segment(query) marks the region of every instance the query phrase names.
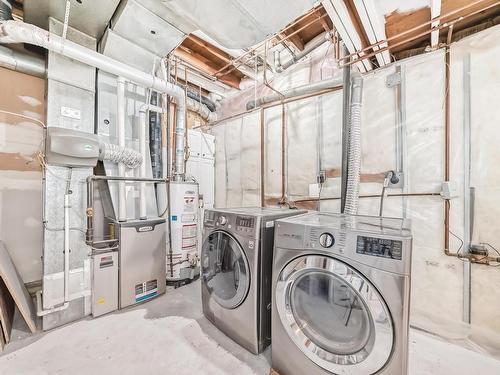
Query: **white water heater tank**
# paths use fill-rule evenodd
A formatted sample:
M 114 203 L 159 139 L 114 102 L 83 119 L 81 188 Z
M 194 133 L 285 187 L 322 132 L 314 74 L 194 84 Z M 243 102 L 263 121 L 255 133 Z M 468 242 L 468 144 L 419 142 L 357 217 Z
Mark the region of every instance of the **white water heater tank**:
M 197 242 L 199 230 L 199 188 L 197 182 L 173 181 L 170 184 L 170 203 L 171 247 L 167 251 L 167 281 L 179 281 L 192 279 L 199 275 L 199 258 Z

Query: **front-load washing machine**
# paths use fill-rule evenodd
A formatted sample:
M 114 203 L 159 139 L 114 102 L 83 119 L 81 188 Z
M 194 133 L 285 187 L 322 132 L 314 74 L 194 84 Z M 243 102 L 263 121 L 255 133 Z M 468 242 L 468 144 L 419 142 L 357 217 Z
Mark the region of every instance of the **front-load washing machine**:
M 251 352 L 259 354 L 270 342 L 272 255 L 274 235 L 274 223 L 275 219 L 306 213 L 300 210 L 261 208 L 235 208 L 231 209 L 211 209 L 205 211 L 203 241 L 201 255 L 202 277 L 202 302 L 204 315 L 218 328 L 236 342 Z
M 311 213 L 297 217 L 283 219 L 276 222 L 273 270 L 272 355 L 272 367 L 282 375 L 324 375 L 328 374 L 357 375 L 381 374 L 386 375 L 407 375 L 410 280 L 412 238 L 408 221 L 399 219 L 319 213 Z

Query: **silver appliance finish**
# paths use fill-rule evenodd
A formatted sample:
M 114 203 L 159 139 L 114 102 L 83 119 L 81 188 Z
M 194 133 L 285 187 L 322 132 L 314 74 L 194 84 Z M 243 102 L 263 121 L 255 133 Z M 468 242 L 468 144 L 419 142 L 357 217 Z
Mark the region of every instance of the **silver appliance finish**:
M 408 221 L 399 219 L 319 213 L 309 214 L 276 221 L 272 292 L 272 366 L 278 372 L 289 375 L 324 375 L 328 374 L 359 375 L 381 374 L 388 375 L 403 375 L 407 373 L 411 255 L 412 239 Z
M 104 252 L 93 255 L 92 297 L 92 314 L 95 317 L 114 311 L 118 309 L 118 251 L 113 251 L 111 252 Z
M 166 267 L 165 263 L 166 255 L 166 224 L 164 219 L 153 219 L 151 220 L 132 220 L 124 222 L 116 222 L 116 228 L 120 244 L 119 255 L 119 307 L 122 308 L 145 301 L 165 293 L 166 289 Z
M 237 208 L 233 209 L 210 209 L 205 211 L 203 240 L 201 255 L 202 279 L 202 302 L 204 315 L 224 333 L 246 349 L 256 354 L 262 352 L 270 343 L 270 326 L 272 255 L 274 232 L 274 221 L 279 218 L 302 214 L 307 211 L 298 210 L 263 208 Z

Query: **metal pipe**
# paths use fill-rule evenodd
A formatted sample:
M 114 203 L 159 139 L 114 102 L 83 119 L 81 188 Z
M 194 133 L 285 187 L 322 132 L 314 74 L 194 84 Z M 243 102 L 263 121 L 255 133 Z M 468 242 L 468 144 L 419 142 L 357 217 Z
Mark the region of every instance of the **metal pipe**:
M 118 77 L 117 82 L 117 134 L 118 146 L 123 149 L 125 146 L 125 112 L 126 108 L 125 89 L 126 83 L 124 77 Z M 126 193 L 125 182 L 121 181 L 118 185 L 118 221 L 124 221 L 127 219 L 126 206 Z M 125 164 L 122 162 L 118 162 L 118 174 L 121 178 L 125 176 Z M 144 165 L 144 158 L 142 163 Z
M 350 85 L 344 84 L 343 94 L 342 123 L 342 163 L 341 186 L 341 213 L 344 213 L 347 189 L 348 167 L 349 143 L 349 124 L 350 102 Z M 347 83 L 351 83 L 351 66 L 345 66 L 343 69 L 343 82 Z M 344 46 L 344 54 L 348 54 L 348 49 Z
M 146 118 L 147 113 L 145 108 L 141 108 L 139 115 L 140 120 L 139 133 L 139 142 L 140 152 L 143 158 L 143 162 L 140 166 L 140 178 L 146 178 L 146 162 L 145 164 L 146 156 L 146 133 L 147 125 Z M 139 210 L 139 219 L 143 220 L 147 219 L 146 200 L 146 182 L 140 182 Z
M 283 98 L 282 98 L 276 93 L 254 100 L 247 102 L 246 106 L 247 110 L 251 110 L 255 108 L 264 106 L 266 104 L 271 103 L 275 101 L 288 99 L 299 96 L 306 95 L 322 90 L 334 89 L 338 89 L 342 88 L 343 82 L 343 78 L 334 78 L 327 80 L 321 81 L 308 84 L 287 90 L 282 92 Z
M 166 93 L 178 99 L 177 114 L 177 122 L 176 127 L 179 138 L 183 137 L 185 130 L 185 94 L 184 90 L 176 85 L 154 76 L 143 72 L 135 68 L 77 44 L 33 25 L 22 22 L 14 21 L 5 21 L 0 24 L 0 43 L 26 43 L 36 45 L 83 63 L 97 68 L 119 77 L 122 77 L 143 87 L 150 88 L 161 93 Z M 185 176 L 185 172 L 183 160 L 184 156 L 184 143 L 181 138 L 177 144 L 176 159 L 174 174 L 177 180 L 183 180 Z
M 41 78 L 46 78 L 46 74 L 47 72 L 44 59 L 30 54 L 17 51 L 11 49 L 0 45 L 0 66 L 11 70 Z
M 279 63 L 275 68 L 278 73 L 280 73 L 287 69 L 308 55 L 313 51 L 318 48 L 331 39 L 331 35 L 330 32 L 325 32 L 319 35 L 307 44 L 303 51 L 297 54 L 292 56 L 289 60 L 282 64 L 280 62 L 279 57 L 277 61 Z M 276 54 L 275 56 L 275 64 L 276 62 Z
M 453 29 L 452 25 L 448 31 L 447 41 L 448 41 L 445 51 L 445 143 L 444 164 L 445 174 L 444 178 L 445 182 L 449 182 L 450 178 L 450 106 L 450 56 L 450 46 Z M 450 203 L 447 198 L 444 205 L 444 251 L 446 255 L 451 255 L 450 250 Z
M 282 194 L 280 203 L 285 205 L 286 201 L 286 156 L 286 117 L 285 104 L 282 104 L 281 119 L 281 188 Z
M 265 208 L 265 150 L 265 120 L 264 109 L 261 108 L 260 111 L 260 153 L 261 182 L 261 206 Z

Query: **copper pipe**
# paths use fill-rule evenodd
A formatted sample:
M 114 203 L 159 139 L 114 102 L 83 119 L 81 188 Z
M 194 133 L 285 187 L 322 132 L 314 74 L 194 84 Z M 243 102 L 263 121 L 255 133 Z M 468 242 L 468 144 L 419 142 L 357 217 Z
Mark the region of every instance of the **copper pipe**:
M 261 174 L 261 206 L 265 208 L 265 145 L 265 122 L 264 109 L 260 108 L 260 152 Z
M 400 33 L 394 35 L 389 38 L 379 41 L 366 47 L 361 50 L 357 51 L 343 57 L 339 60 L 347 60 L 355 56 L 359 56 L 363 53 L 380 45 L 396 39 L 429 25 L 437 21 L 440 21 L 445 18 L 461 12 L 474 6 L 482 3 L 487 0 L 480 0 L 475 2 L 454 10 L 443 15 L 438 16 L 431 20 Z M 500 4 L 500 2 L 497 2 L 480 10 L 458 18 L 458 20 L 462 20 L 476 14 L 495 6 Z M 446 24 L 436 26 L 428 31 L 429 34 L 437 27 L 445 28 L 449 26 L 449 23 L 444 23 Z M 384 48 L 379 50 L 377 49 L 376 53 L 370 55 L 370 57 L 383 51 L 387 49 Z M 419 37 L 424 35 L 419 35 L 409 40 L 412 40 Z M 390 47 L 394 49 L 394 45 Z M 363 58 L 367 58 L 367 56 L 363 56 Z M 455 21 L 455 23 L 459 21 Z
M 440 196 L 440 193 L 397 193 L 395 194 L 389 194 L 385 197 L 414 197 L 435 196 Z M 341 200 L 341 197 L 324 197 L 322 198 L 311 198 L 295 200 L 294 203 L 309 202 L 314 202 L 320 200 Z M 358 197 L 360 198 L 380 198 L 380 194 L 374 194 L 370 195 L 362 195 Z
M 429 34 L 435 31 L 444 29 L 450 27 L 456 23 L 461 21 L 472 16 L 494 7 L 500 4 L 500 2 L 496 2 L 498 3 L 493 4 L 471 13 L 460 17 L 454 20 L 432 28 L 429 30 L 421 33 L 399 42 L 383 48 L 379 49 L 375 52 L 365 55 L 342 65 L 339 67 L 341 68 L 347 65 L 351 65 L 360 62 L 365 59 L 372 57 L 380 53 L 387 51 L 391 49 Z M 393 36 L 385 41 L 389 41 L 395 38 Z M 362 52 L 360 51 L 350 55 L 356 55 Z M 374 47 L 377 43 L 373 45 Z M 399 36 L 395 36 L 396 38 Z
M 328 16 L 326 13 L 321 16 L 313 20 L 302 26 L 293 32 L 286 35 L 286 37 L 282 38 L 276 35 L 276 34 L 266 39 L 257 46 L 237 58 L 230 63 L 227 64 L 214 73 L 214 76 L 225 75 L 230 73 L 236 69 L 240 66 L 249 62 L 246 59 L 242 64 L 236 65 L 242 58 L 256 51 L 264 45 L 269 41 L 271 41 L 271 48 L 279 44 L 284 42 L 300 32 L 311 25 Z M 272 39 L 277 38 L 281 38 L 275 43 L 272 42 Z M 292 26 L 289 26 L 279 32 L 282 33 Z M 233 66 L 228 72 L 222 73 L 231 66 Z
M 260 43 L 256 46 L 250 49 L 245 53 L 241 55 L 224 66 L 217 72 L 215 73 L 217 74 L 222 71 L 226 69 L 230 66 L 241 60 L 242 58 L 247 56 L 247 55 L 251 54 L 263 45 L 262 41 L 261 43 Z M 310 11 L 297 19 L 280 31 L 281 32 L 283 32 L 294 26 L 301 21 L 306 18 L 311 14 L 312 14 L 322 7 L 321 5 L 320 7 L 314 8 Z M 274 34 L 265 40 L 266 41 L 276 38 L 278 33 Z
M 343 89 L 338 87 L 334 87 L 332 88 L 324 89 L 319 91 L 291 98 L 286 99 L 282 101 L 280 100 L 272 102 L 260 107 L 238 113 L 213 122 L 209 125 L 215 126 L 225 121 L 249 114 L 261 109 L 266 109 L 278 106 L 278 105 L 291 103 L 297 101 L 330 93 L 336 91 Z

